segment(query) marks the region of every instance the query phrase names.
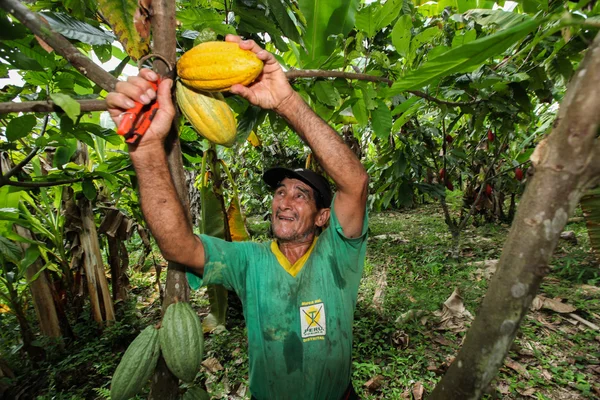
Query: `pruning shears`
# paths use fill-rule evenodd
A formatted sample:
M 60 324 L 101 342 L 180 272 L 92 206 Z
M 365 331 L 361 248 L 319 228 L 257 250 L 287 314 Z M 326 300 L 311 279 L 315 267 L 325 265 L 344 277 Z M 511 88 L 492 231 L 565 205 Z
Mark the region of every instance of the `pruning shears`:
M 134 106 L 123 113 L 121 121 L 118 126 L 117 133 L 122 136 L 124 136 L 126 142 L 132 144 L 137 142 L 145 133 L 149 127 L 155 115 L 159 108 L 159 103 L 156 100 L 146 105 L 136 101 Z M 154 91 L 158 91 L 158 86 L 161 81 L 161 77 L 155 82 L 148 82 L 151 84 Z

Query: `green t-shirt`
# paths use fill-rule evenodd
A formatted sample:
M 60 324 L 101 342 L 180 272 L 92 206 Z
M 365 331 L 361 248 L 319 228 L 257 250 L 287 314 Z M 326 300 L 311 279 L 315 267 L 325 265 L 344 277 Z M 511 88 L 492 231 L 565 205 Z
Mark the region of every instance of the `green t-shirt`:
M 365 212 L 362 236 L 352 239 L 346 238 L 332 208 L 330 226 L 316 239 L 304 260 L 299 260 L 292 268 L 303 262 L 301 269 L 296 268 L 295 277 L 282 266 L 287 261 L 275 243 L 228 242 L 209 236 L 201 235 L 206 254 L 203 280 L 188 271 L 188 280 L 193 290 L 204 284 L 220 284 L 237 293 L 242 302 L 247 327 L 249 348 L 250 391 L 258 400 L 293 399 L 340 399 L 351 380 L 352 326 L 359 284 L 363 270 L 367 238 L 367 216 Z

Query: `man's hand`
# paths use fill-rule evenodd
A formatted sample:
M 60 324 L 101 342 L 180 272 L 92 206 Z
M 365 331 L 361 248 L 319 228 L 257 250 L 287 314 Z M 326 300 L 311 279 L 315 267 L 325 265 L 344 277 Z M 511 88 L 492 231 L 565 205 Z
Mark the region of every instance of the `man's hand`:
M 136 145 L 130 146 L 130 153 L 149 147 L 157 145 L 162 145 L 169 132 L 175 113 L 170 91 L 173 81 L 170 79 L 164 79 L 158 87 L 158 92 L 154 91 L 148 81 L 154 82 L 158 80 L 157 74 L 149 69 L 142 69 L 137 77 L 129 77 L 126 82 L 118 82 L 114 92 L 109 93 L 106 98 L 109 113 L 114 122 L 118 126 L 125 111 L 134 106 L 135 101 L 145 104 L 149 104 L 156 99 L 159 105 L 159 108 L 149 128 Z
M 242 96 L 251 103 L 265 109 L 273 109 L 278 112 L 282 110 L 295 93 L 289 83 L 280 65 L 272 54 L 258 46 L 253 40 L 243 40 L 238 36 L 228 34 L 225 39 L 228 42 L 238 43 L 241 49 L 249 50 L 255 53 L 258 58 L 264 62 L 264 67 L 262 72 L 259 76 L 256 81 L 247 87 L 239 84 L 233 85 L 230 92 Z

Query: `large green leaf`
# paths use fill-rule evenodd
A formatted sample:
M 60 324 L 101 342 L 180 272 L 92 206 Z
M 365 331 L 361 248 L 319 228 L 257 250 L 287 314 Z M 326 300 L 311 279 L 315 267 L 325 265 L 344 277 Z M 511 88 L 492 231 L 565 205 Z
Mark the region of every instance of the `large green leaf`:
M 67 14 L 61 13 L 46 12 L 41 14 L 46 20 L 52 29 L 57 32 L 70 39 L 79 40 L 79 41 L 93 45 L 101 45 L 105 44 L 109 45 L 115 40 L 115 36 L 112 33 L 101 30 L 93 26 L 76 19 Z
M 379 31 L 390 24 L 397 18 L 399 14 L 403 4 L 403 0 L 387 0 L 381 9 L 378 10 L 375 17 L 375 30 Z
M 469 70 L 483 63 L 489 58 L 501 54 L 511 46 L 531 32 L 544 21 L 541 20 L 530 20 L 510 28 L 452 49 L 434 59 L 427 62 L 417 69 L 409 73 L 385 91 L 385 95 L 389 97 L 396 95 L 408 90 L 417 90 L 436 80 L 458 72 Z
M 63 93 L 53 93 L 49 95 L 55 103 L 60 107 L 73 122 L 76 122 L 77 118 L 80 114 L 80 105 L 78 102 L 68 95 Z
M 282 33 L 278 26 L 270 19 L 265 14 L 263 10 L 245 7 L 236 2 L 233 9 L 234 13 L 240 17 L 239 28 L 240 33 L 264 33 L 264 32 L 268 33 L 278 50 L 284 52 L 288 50 L 288 45 L 282 38 Z
M 212 9 L 194 8 L 189 8 L 178 12 L 177 13 L 177 20 L 181 22 L 182 28 L 197 31 L 201 31 L 206 28 L 213 30 L 217 34 L 225 35 L 229 33 L 235 34 L 236 32 L 234 27 L 224 23 L 224 16 Z
M 336 88 L 334 86 L 332 81 L 317 81 L 313 87 L 314 92 L 318 100 L 323 103 L 329 106 L 334 107 L 338 106 L 341 100 L 340 95 Z
M 22 251 L 20 247 L 16 244 L 10 240 L 3 236 L 0 236 L 0 251 L 1 257 L 6 258 L 17 265 L 22 257 Z
M 388 107 L 383 100 L 377 100 L 377 108 L 372 111 L 372 126 L 376 136 L 382 139 L 387 139 L 391 133 L 392 125 L 392 116 L 390 111 Z
M 306 46 L 308 51 L 308 60 L 314 60 L 324 56 L 328 56 L 334 52 L 336 45 L 334 41 L 328 41 L 328 36 L 341 34 L 345 36 L 354 28 L 356 12 L 359 4 L 359 0 L 299 0 L 300 9 L 307 21 L 307 29 L 304 37 Z
M 15 141 L 24 137 L 30 134 L 35 126 L 37 121 L 34 115 L 29 114 L 19 117 L 13 118 L 8 124 L 6 128 L 6 138 L 10 141 Z
M 298 21 L 294 18 L 292 18 L 293 15 L 289 6 L 285 0 L 264 0 L 264 1 L 274 17 L 285 36 L 297 43 L 301 43 L 302 41 L 298 27 Z
M 398 20 L 394 26 L 391 34 L 392 42 L 397 52 L 402 56 L 406 56 L 409 50 L 410 46 L 411 37 L 412 19 L 410 15 L 402 15 Z
M 104 17 L 110 24 L 119 41 L 123 46 L 129 56 L 136 60 L 142 57 L 148 53 L 150 39 L 148 31 L 148 27 L 140 27 L 140 23 L 136 26 L 134 17 L 138 8 L 138 0 L 98 0 L 98 7 Z M 138 23 L 141 19 L 137 17 Z
M 376 21 L 378 8 L 378 4 L 375 3 L 363 8 L 357 13 L 356 20 L 356 28 L 364 32 L 370 38 L 374 36 L 376 32 Z
M 493 26 L 499 30 L 508 28 L 522 22 L 532 20 L 528 15 L 505 11 L 500 9 L 493 10 L 483 9 L 474 9 L 467 13 L 468 17 L 472 18 L 479 24 L 483 26 Z

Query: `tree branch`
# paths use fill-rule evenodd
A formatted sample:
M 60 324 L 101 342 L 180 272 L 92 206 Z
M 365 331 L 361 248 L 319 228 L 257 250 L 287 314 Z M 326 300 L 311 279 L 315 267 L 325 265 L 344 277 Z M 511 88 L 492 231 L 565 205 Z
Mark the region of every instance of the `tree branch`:
M 298 78 L 339 78 L 360 80 L 374 82 L 383 82 L 389 84 L 394 83 L 390 79 L 361 73 L 355 73 L 339 71 L 317 70 L 294 70 L 286 71 L 286 77 L 290 80 Z M 33 101 L 20 103 L 10 102 L 0 103 L 0 115 L 13 112 L 51 112 L 62 111 L 53 101 Z M 407 91 L 416 96 L 438 104 L 454 107 L 473 105 L 483 102 L 485 100 L 478 100 L 467 102 L 455 102 L 437 98 L 421 91 Z M 106 111 L 107 107 L 104 100 L 77 100 L 81 107 L 81 112 Z M 15 1 L 13 0 L 1 0 L 4 1 Z M 117 80 L 113 78 L 116 84 Z M 167 73 L 166 69 L 163 73 Z
M 439 104 L 455 107 L 474 105 L 478 104 L 485 101 L 481 99 L 468 102 L 455 102 L 439 99 L 421 91 L 410 91 L 408 92 L 414 95 Z
M 17 0 L 0 0 L 0 7 L 12 15 L 24 25 L 48 44 L 58 53 L 70 62 L 78 71 L 101 87 L 107 91 L 113 91 L 118 80 L 100 67 L 82 53 L 67 39 L 52 30 L 45 21 Z
M 374 82 L 382 82 L 392 86 L 393 81 L 387 78 L 361 73 L 356 73 L 340 71 L 316 70 L 301 70 L 293 69 L 286 72 L 286 77 L 290 80 L 297 78 L 341 78 L 355 80 L 360 80 Z M 484 100 L 479 100 L 468 102 L 455 102 L 439 99 L 421 91 L 407 91 L 416 96 L 417 96 L 439 104 L 456 107 L 461 106 L 474 105 L 483 101 Z
M 292 69 L 284 73 L 289 81 L 296 78 L 339 78 L 377 82 L 383 82 L 389 85 L 393 84 L 393 81 L 387 78 L 383 77 L 360 73 L 355 73 L 340 71 L 318 70 L 302 70 Z
M 0 187 L 7 185 L 8 186 L 20 187 L 33 188 L 48 187 L 57 186 L 75 183 L 82 182 L 87 179 L 95 180 L 99 179 L 103 179 L 103 177 L 99 175 L 91 175 L 67 180 L 51 181 L 36 182 L 30 181 L 26 182 L 6 180 L 0 180 Z M 126 166 L 112 172 L 110 174 L 116 174 L 125 170 L 131 167 L 131 164 L 126 165 Z
M 6 102 L 0 103 L 0 114 L 12 113 L 29 112 L 45 113 L 56 112 L 60 112 L 63 110 L 52 101 L 31 101 L 29 102 Z M 79 100 L 78 102 L 80 105 L 82 113 L 97 111 L 103 111 L 107 110 L 106 102 L 103 100 Z

